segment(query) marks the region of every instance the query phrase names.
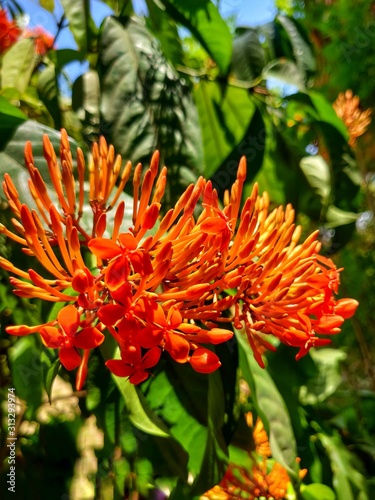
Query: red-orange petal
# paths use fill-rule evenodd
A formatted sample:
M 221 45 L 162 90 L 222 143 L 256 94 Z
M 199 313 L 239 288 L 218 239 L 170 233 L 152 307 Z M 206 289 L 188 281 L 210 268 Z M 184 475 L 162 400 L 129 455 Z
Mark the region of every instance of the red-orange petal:
M 197 348 L 194 352 L 189 361 L 194 370 L 200 373 L 206 374 L 211 373 L 220 367 L 221 365 L 220 361 L 216 354 L 209 350 L 205 348 Z
M 59 324 L 64 331 L 67 336 L 71 338 L 74 336 L 78 328 L 80 321 L 80 316 L 77 309 L 73 305 L 69 305 L 62 308 L 59 312 L 57 316 L 57 320 Z
M 104 238 L 95 238 L 89 241 L 88 245 L 91 251 L 95 256 L 105 260 L 109 260 L 114 258 L 121 254 L 122 252 L 119 246 L 115 242 L 110 239 Z
M 155 347 L 151 349 L 143 356 L 142 361 L 142 365 L 144 369 L 148 369 L 155 366 L 158 362 L 160 358 L 161 354 L 161 349 L 157 347 Z
M 80 365 L 81 361 L 81 358 L 78 352 L 75 348 L 71 347 L 61 347 L 59 350 L 59 357 L 62 364 L 67 370 L 72 370 L 76 368 Z
M 169 353 L 174 360 L 180 363 L 184 363 L 188 360 L 189 356 L 190 346 L 189 342 L 181 336 L 172 332 L 165 331 L 165 348 Z
M 81 349 L 90 349 L 94 348 L 98 346 L 103 342 L 105 337 L 97 328 L 93 327 L 84 328 L 74 337 L 73 342 L 74 346 Z
M 105 364 L 113 374 L 119 377 L 127 377 L 131 376 L 134 372 L 135 371 L 134 367 L 125 364 L 123 360 L 111 359 L 113 360 L 108 360 Z
M 123 247 L 129 250 L 135 250 L 137 246 L 137 242 L 134 236 L 130 233 L 120 233 L 118 237 L 119 242 L 120 242 Z
M 163 339 L 164 335 L 163 330 L 157 327 L 148 326 L 140 329 L 136 336 L 136 340 L 139 345 L 144 348 L 154 348 L 160 344 Z
M 52 348 L 59 348 L 64 342 L 66 338 L 62 332 L 58 328 L 50 326 L 46 326 L 40 329 L 40 334 L 43 342 L 47 347 Z
M 98 309 L 97 314 L 98 318 L 104 325 L 109 326 L 116 325 L 114 324 L 125 316 L 125 310 L 124 306 L 116 304 L 106 304 Z
M 359 304 L 357 300 L 349 298 L 342 298 L 344 299 L 339 299 L 336 303 L 334 307 L 335 312 L 339 315 L 345 319 L 347 319 L 353 316 Z

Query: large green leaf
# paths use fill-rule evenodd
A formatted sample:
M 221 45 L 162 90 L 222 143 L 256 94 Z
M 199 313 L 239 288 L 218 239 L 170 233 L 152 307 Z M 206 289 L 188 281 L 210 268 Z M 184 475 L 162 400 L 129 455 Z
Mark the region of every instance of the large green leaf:
M 23 38 L 19 40 L 6 51 L 2 58 L 1 71 L 1 83 L 0 87 L 3 89 L 10 87 L 16 88 L 19 92 L 23 93 L 29 84 L 30 80 L 35 64 L 35 54 L 34 41 L 30 38 Z
M 187 86 L 166 61 L 157 45 L 141 21 L 130 18 L 124 27 L 113 18 L 107 18 L 102 25 L 101 50 L 98 69 L 101 76 L 102 95 L 101 104 L 101 131 L 125 158 L 137 162 L 148 163 L 153 150 L 159 149 L 161 153 L 161 162 L 166 164 L 175 176 L 171 175 L 169 188 L 173 193 L 173 182 L 178 183 L 177 174 L 181 172 L 180 168 L 186 168 L 184 175 L 199 168 L 201 164 L 201 142 L 197 120 L 197 114 Z
M 313 191 L 319 196 L 322 206 L 326 207 L 330 199 L 331 193 L 331 175 L 329 167 L 326 161 L 319 155 L 314 156 L 310 156 L 302 158 L 300 163 L 300 167 Z
M 337 500 L 355 500 L 359 498 L 362 500 L 370 500 L 366 490 L 366 483 L 364 475 L 358 469 L 355 465 L 356 460 L 355 455 L 350 452 L 341 440 L 337 432 L 334 432 L 332 436 L 319 431 L 317 436 L 328 455 L 331 463 L 331 467 L 333 475 L 333 485 L 337 496 Z
M 16 390 L 17 397 L 24 401 L 27 406 L 25 417 L 31 420 L 35 420 L 35 413 L 41 404 L 44 386 L 42 366 L 40 359 L 42 347 L 40 341 L 34 335 L 20 338 L 10 350 L 9 355 L 13 383 Z
M 297 451 L 296 443 L 287 407 L 270 375 L 266 369 L 260 368 L 255 359 L 249 345 L 240 332 L 236 331 L 236 336 L 239 345 L 240 361 L 240 366 L 244 377 L 250 386 L 252 399 L 262 421 L 269 433 L 269 439 L 273 457 L 286 468 L 293 479 L 296 480 L 298 467 L 296 463 Z
M 230 86 L 223 87 L 219 83 L 210 81 L 202 81 L 196 86 L 194 94 L 198 110 L 202 133 L 204 152 L 204 172 L 207 177 L 211 177 L 227 157 L 240 143 L 244 137 L 247 131 L 256 109 L 256 105 L 247 90 L 241 88 Z M 264 147 L 264 142 L 260 147 Z
M 291 46 L 292 50 L 291 58 L 295 60 L 299 69 L 302 73 L 309 72 L 313 72 L 316 68 L 316 64 L 311 44 L 309 42 L 307 37 L 304 33 L 301 26 L 297 20 L 285 15 L 278 15 L 275 22 L 276 28 L 283 29 L 287 35 L 288 40 Z M 288 58 L 289 54 L 284 54 Z
M 176 22 L 180 23 L 190 30 L 191 32 L 202 45 L 217 64 L 222 74 L 226 74 L 230 64 L 232 52 L 232 38 L 228 26 L 222 18 L 216 6 L 209 0 L 161 0 L 167 11 Z
M 38 80 L 37 87 L 39 95 L 52 117 L 54 121 L 54 127 L 58 130 L 60 130 L 62 126 L 62 119 L 60 110 L 58 96 L 59 98 L 59 93 L 56 69 L 54 65 L 50 65 L 46 66 L 46 68 L 38 74 Z
M 64 9 L 64 14 L 69 22 L 69 27 L 80 50 L 85 55 L 91 48 L 93 34 L 95 34 L 96 28 L 90 14 L 90 2 L 87 0 L 61 0 L 61 3 Z
M 259 40 L 256 30 L 251 28 L 241 30 L 240 34 L 234 39 L 233 46 L 233 50 L 231 66 L 231 73 L 236 79 L 246 81 L 257 83 L 261 74 L 266 61 L 264 50 Z
M 329 396 L 334 393 L 342 381 L 342 377 L 340 373 L 340 367 L 339 363 L 347 357 L 345 353 L 339 350 L 330 348 L 323 348 L 325 349 L 311 350 L 310 354 L 317 368 L 317 374 L 300 387 L 300 401 L 304 404 L 316 404 L 323 401 Z
M 24 149 L 27 141 L 31 141 L 33 146 L 33 154 L 36 165 L 47 183 L 49 177 L 47 164 L 43 154 L 42 143 L 44 133 L 48 135 L 57 153 L 60 147 L 60 133 L 56 130 L 31 120 L 27 120 L 17 128 L 13 136 L 7 143 L 0 153 L 0 173 L 9 173 L 20 195 L 21 201 L 30 205 L 34 204 L 33 200 L 29 192 L 27 178 L 28 180 L 28 174 L 24 164 Z M 73 151 L 76 145 L 75 141 L 71 140 Z
M 225 411 L 225 396 L 219 370 L 207 376 L 209 380 L 208 391 L 208 434 L 205 446 L 205 452 L 201 467 L 201 472 L 195 479 L 192 489 L 192 494 L 204 493 L 209 488 L 219 483 L 226 471 L 228 459 L 228 449 L 223 435 L 223 431 Z
M 94 70 L 89 70 L 75 80 L 72 90 L 72 107 L 81 121 L 83 127 L 82 132 L 85 138 L 90 142 L 97 141 L 99 135 L 100 107 L 100 83 L 98 73 Z
M 302 500 L 335 500 L 336 498 L 334 493 L 331 488 L 323 484 L 313 483 L 306 486 L 301 487 L 301 495 Z
M 224 423 L 224 394 L 220 374 L 216 373 L 209 375 L 196 373 L 189 365 L 180 365 L 167 358 L 163 363 L 159 372 L 142 386 L 146 398 L 151 407 L 168 426 L 171 434 L 189 455 L 188 470 L 194 480 L 191 490 L 187 485 L 183 489 L 188 498 L 192 498 L 193 494 L 202 493 L 219 482 L 225 471 L 227 455 L 227 450 L 222 431 Z M 176 494 L 174 498 L 183 498 Z
M 302 75 L 296 64 L 292 61 L 288 60 L 284 58 L 280 58 L 272 61 L 264 66 L 263 70 L 262 75 L 265 80 L 270 79 L 274 79 L 279 80 L 288 84 L 296 87 L 300 90 L 305 90 L 305 83 Z
M 149 15 L 146 19 L 147 24 L 153 33 L 159 40 L 163 54 L 174 66 L 177 64 L 183 64 L 183 53 L 182 46 L 178 31 L 177 25 L 160 5 L 159 3 L 152 0 L 146 0 Z
M 4 97 L 0 96 L 0 129 L 11 129 L 16 126 L 20 125 L 23 122 L 27 120 L 27 116 L 19 109 L 10 103 Z

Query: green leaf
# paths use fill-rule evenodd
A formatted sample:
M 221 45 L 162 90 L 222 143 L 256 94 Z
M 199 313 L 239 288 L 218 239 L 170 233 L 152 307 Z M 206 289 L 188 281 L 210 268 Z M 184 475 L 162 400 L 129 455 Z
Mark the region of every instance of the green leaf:
M 19 40 L 6 51 L 2 58 L 1 77 L 1 88 L 4 89 L 10 87 L 16 88 L 19 92 L 24 93 L 29 84 L 30 80 L 35 64 L 35 54 L 34 41 L 30 38 L 23 38 Z
M 10 129 L 14 127 L 19 125 L 28 119 L 26 115 L 19 109 L 13 105 L 8 102 L 9 101 L 0 95 L 0 129 Z
M 36 337 L 31 335 L 19 338 L 13 347 L 9 350 L 9 357 L 13 383 L 16 390 L 16 394 L 20 399 L 24 400 L 27 407 L 25 414 L 26 419 L 34 420 L 36 411 L 42 403 L 43 383 L 43 377 L 42 368 L 40 360 L 41 352 L 41 346 Z
M 147 434 L 162 437 L 166 437 L 170 436 L 168 429 L 162 421 L 150 410 L 149 406 L 142 393 L 132 384 L 125 378 L 118 377 L 112 374 L 112 377 L 126 404 L 130 420 L 134 426 Z M 107 340 L 100 348 L 105 360 L 114 358 L 120 359 L 120 353 L 119 348 L 116 348 L 113 354 L 113 343 Z
M 332 436 L 319 432 L 317 436 L 328 455 L 331 463 L 331 467 L 333 475 L 333 485 L 337 496 L 337 500 L 354 500 L 360 497 L 359 495 L 366 500 L 369 499 L 366 492 L 366 483 L 364 475 L 359 472 L 355 466 L 357 459 L 354 454 L 350 453 L 342 441 L 337 431 L 334 431 Z
M 201 472 L 195 479 L 191 493 L 196 494 L 203 493 L 220 482 L 224 475 L 227 467 L 228 459 L 228 450 L 223 436 L 223 432 L 225 408 L 224 404 L 225 400 L 225 396 L 219 371 L 218 370 L 208 375 L 209 382 L 208 391 L 208 434 L 205 449 L 205 453 L 202 461 Z
M 276 24 L 279 24 L 284 29 L 292 48 L 293 56 L 300 71 L 305 72 L 313 72 L 316 68 L 316 64 L 312 49 L 312 47 L 307 38 L 302 31 L 302 27 L 297 20 L 287 16 L 282 15 L 278 15 L 276 19 Z
M 242 31 L 242 33 L 234 39 L 233 46 L 233 50 L 231 66 L 231 73 L 236 79 L 250 82 L 254 81 L 254 84 L 259 81 L 259 77 L 262 73 L 265 62 L 265 55 L 264 50 L 259 40 L 256 30 L 251 28 L 247 28 Z
M 326 216 L 326 226 L 333 228 L 349 224 L 353 224 L 358 218 L 359 214 L 343 210 L 331 204 L 328 208 Z
M 335 494 L 332 489 L 323 484 L 313 483 L 306 486 L 304 485 L 301 486 L 301 496 L 302 500 L 336 500 Z
M 108 5 L 113 11 L 117 19 L 118 18 L 125 18 L 129 17 L 134 14 L 133 6 L 131 0 L 104 0 L 104 3 Z
M 91 143 L 98 140 L 99 134 L 100 110 L 100 83 L 98 75 L 95 70 L 89 70 L 75 80 L 72 90 L 72 108 L 77 114 L 83 126 L 82 132 L 85 138 Z
M 171 182 L 169 189 L 172 197 L 178 193 L 178 185 L 184 181 L 178 178 L 181 167 L 193 172 L 201 165 L 201 141 L 196 111 L 186 84 L 166 61 L 157 45 L 140 20 L 130 19 L 124 27 L 113 18 L 107 18 L 103 23 L 98 71 L 101 75 L 101 131 L 123 157 L 132 161 L 148 164 L 151 156 L 155 149 L 160 149 L 161 160 L 173 174 L 169 178 Z
M 305 90 L 305 84 L 303 76 L 295 63 L 291 61 L 284 58 L 280 58 L 272 61 L 266 65 L 263 69 L 262 76 L 265 80 L 273 78 L 294 86 L 301 90 Z
M 183 53 L 182 46 L 178 31 L 177 26 L 165 10 L 160 7 L 160 4 L 153 0 L 146 0 L 149 15 L 146 19 L 147 24 L 160 43 L 163 54 L 174 66 L 177 64 L 183 65 Z
M 87 0 L 61 0 L 61 4 L 64 9 L 64 13 L 69 23 L 69 27 L 79 48 L 81 53 L 86 54 L 91 48 L 92 40 L 91 40 L 96 31 L 96 27 L 92 20 L 90 13 L 90 2 Z
M 48 399 L 51 404 L 51 395 L 52 391 L 53 383 L 57 375 L 61 365 L 60 359 L 55 360 L 52 364 L 49 358 L 45 352 L 43 352 L 41 357 L 44 374 L 44 386 L 47 393 Z
M 72 49 L 60 49 L 58 50 L 54 50 L 49 52 L 49 58 L 53 63 L 58 71 L 61 71 L 64 67 L 66 65 L 74 61 L 83 61 L 83 54 L 79 51 Z
M 206 177 L 211 177 L 228 156 L 239 144 L 244 137 L 256 110 L 254 102 L 247 90 L 240 88 L 231 86 L 221 87 L 217 82 L 201 81 L 195 89 L 194 95 L 197 106 L 202 131 L 204 154 L 204 173 Z
M 28 188 L 28 174 L 24 164 L 24 149 L 27 141 L 31 141 L 33 146 L 33 153 L 35 164 L 38 168 L 47 184 L 49 177 L 47 164 L 43 154 L 42 142 L 44 133 L 48 135 L 56 151 L 59 151 L 60 145 L 60 133 L 56 130 L 31 120 L 27 120 L 17 128 L 13 136 L 0 153 L 0 172 L 4 173 L 8 172 L 11 176 L 20 196 L 21 201 L 31 206 L 35 205 Z M 76 145 L 75 141 L 70 139 L 74 157 L 74 149 Z M 52 200 L 56 198 L 51 191 Z
M 345 353 L 339 350 L 330 348 L 326 348 L 317 350 L 311 349 L 310 354 L 317 368 L 317 375 L 309 379 L 306 384 L 300 387 L 300 401 L 305 405 L 310 404 L 314 405 L 323 401 L 329 396 L 334 393 L 342 381 L 342 377 L 340 373 L 340 362 L 344 360 L 347 357 Z
M 38 78 L 37 89 L 40 97 L 43 102 L 48 110 L 53 119 L 54 123 L 54 127 L 58 130 L 60 130 L 62 126 L 62 118 L 60 110 L 58 97 L 59 95 L 58 84 L 56 70 L 55 66 L 49 65 L 42 71 L 38 74 Z
M 55 3 L 54 0 L 39 0 L 40 5 L 45 9 L 52 13 L 53 13 L 55 7 Z
M 331 194 L 331 177 L 330 168 L 324 158 L 319 155 L 315 156 L 310 156 L 302 158 L 300 162 L 300 167 L 313 191 L 319 196 L 323 207 L 328 204 Z
M 273 458 L 284 466 L 292 478 L 296 481 L 298 468 L 296 463 L 297 451 L 296 443 L 287 407 L 270 375 L 266 369 L 262 369 L 255 360 L 252 350 L 245 339 L 240 332 L 236 331 L 236 337 L 239 345 L 240 361 L 240 365 L 244 377 L 250 386 L 252 399 L 262 421 L 269 435 L 269 440 Z
M 230 64 L 232 53 L 232 38 L 228 26 L 222 18 L 216 6 L 209 0 L 162 0 L 166 10 L 174 20 L 189 29 L 194 36 L 201 44 L 212 58 L 217 64 L 222 74 L 226 74 Z

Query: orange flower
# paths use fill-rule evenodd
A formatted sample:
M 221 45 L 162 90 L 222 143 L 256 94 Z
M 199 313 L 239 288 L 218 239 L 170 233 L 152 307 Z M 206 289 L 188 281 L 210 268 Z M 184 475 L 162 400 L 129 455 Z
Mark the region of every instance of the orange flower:
M 285 469 L 278 463 L 274 463 L 270 471 L 267 474 L 267 465 L 265 459 L 260 463 L 254 465 L 251 471 L 248 471 L 243 467 L 234 464 L 230 464 L 223 479 L 220 484 L 207 492 L 200 499 L 205 500 L 225 499 L 232 500 L 238 499 L 255 500 L 261 497 L 276 500 L 282 500 L 286 498 L 287 488 L 290 481 L 289 477 Z
M 349 133 L 349 146 L 355 147 L 357 138 L 364 134 L 368 127 L 371 121 L 371 108 L 363 111 L 360 108 L 360 101 L 358 96 L 353 95 L 353 91 L 349 89 L 339 94 L 336 100 L 333 104 L 333 108 L 338 116 L 345 124 Z
M 5 10 L 0 9 L 0 54 L 4 53 L 8 49 L 17 41 L 21 34 L 21 31 L 13 20 L 11 21 L 7 19 L 7 15 Z
M 34 211 L 23 204 L 9 175 L 4 176 L 4 191 L 14 215 L 14 232 L 0 225 L 0 232 L 22 245 L 26 254 L 37 259 L 46 271 L 45 277 L 32 270 L 20 269 L 4 258 L 0 258 L 0 266 L 17 277 L 10 278 L 17 295 L 67 304 L 76 310 L 80 318 L 85 313 L 84 327 L 109 332 L 119 344 L 123 361 L 106 364 L 109 368 L 127 375 L 134 384 L 144 380 L 157 357 L 154 353 L 165 351 L 178 363 L 189 362 L 195 371 L 210 373 L 221 365 L 214 351 L 202 345 L 226 342 L 233 336 L 232 327 L 245 331 L 258 363 L 263 366 L 262 354 L 265 348 L 275 349 L 264 337 L 271 335 L 285 343 L 299 348 L 298 357 L 306 354 L 311 347 L 328 344 L 330 340 L 319 336 L 337 334 L 343 321 L 354 313 L 358 303 L 350 299 L 334 300 L 338 289 L 340 272 L 330 260 L 319 256 L 320 244 L 315 233 L 298 246 L 301 228 L 294 226 L 294 210 L 289 206 L 269 211 L 268 195 L 258 196 L 256 185 L 240 212 L 242 190 L 246 175 L 245 159 L 241 160 L 236 180 L 222 207 L 210 181 L 201 178 L 187 188 L 175 205 L 161 217 L 160 210 L 166 182 L 167 170 L 164 166 L 158 174 L 158 151 L 153 155 L 150 166 L 142 177 L 142 166 L 137 164 L 133 176 L 133 206 L 131 227 L 122 228 L 126 205 L 119 199 L 131 173 L 130 161 L 125 165 L 103 138 L 93 146 L 92 159 L 87 170 L 82 151 L 77 149 L 77 180 L 74 175 L 68 135 L 61 131 L 60 165 L 48 137 L 43 138 L 44 152 L 54 193 L 49 190 L 34 162 L 30 142 L 25 147 L 25 161 L 30 175 L 29 188 L 36 205 Z M 9 333 L 22 335 L 39 331 L 45 334 L 57 325 L 40 325 L 39 330 L 23 325 L 9 328 Z M 91 207 L 91 224 L 81 223 L 84 206 Z M 84 350 L 83 361 L 92 347 L 71 342 L 70 347 Z M 54 336 L 66 341 L 64 326 L 59 325 Z M 107 224 L 108 213 L 113 209 L 112 225 Z M 194 216 L 199 202 L 202 206 L 200 216 Z M 85 190 L 86 173 L 89 179 L 89 195 Z M 86 360 L 78 371 L 84 374 Z M 80 329 L 72 338 L 83 336 Z M 90 270 L 85 262 L 90 259 Z
M 45 55 L 48 51 L 53 48 L 54 37 L 44 30 L 42 27 L 39 26 L 31 30 L 25 30 L 24 35 L 25 37 L 34 39 L 35 47 L 35 53 L 41 56 Z

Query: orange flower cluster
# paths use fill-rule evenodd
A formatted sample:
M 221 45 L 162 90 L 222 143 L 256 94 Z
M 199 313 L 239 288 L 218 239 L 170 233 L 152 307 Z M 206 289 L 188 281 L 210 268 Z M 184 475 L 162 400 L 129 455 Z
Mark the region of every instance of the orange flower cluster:
M 251 470 L 233 463 L 229 464 L 225 475 L 221 482 L 202 496 L 200 500 L 231 500 L 238 499 L 255 500 L 261 497 L 277 500 L 282 500 L 286 497 L 288 486 L 290 479 L 287 472 L 279 463 L 275 462 L 270 466 L 267 462 L 267 458 L 272 456 L 268 438 L 262 422 L 258 417 L 254 427 L 252 413 L 249 412 L 245 415 L 248 426 L 253 429 L 253 438 L 255 446 L 255 452 L 259 457 L 255 456 L 250 450 L 249 455 L 253 463 Z M 302 478 L 307 472 L 305 469 L 299 472 Z
M 5 10 L 0 9 L 0 55 L 2 54 L 13 45 L 22 37 L 34 39 L 36 54 L 43 56 L 47 51 L 53 47 L 54 38 L 41 27 L 37 27 L 33 29 L 27 29 L 23 31 L 18 27 L 14 20 L 8 20 L 7 15 Z
M 333 104 L 333 107 L 336 113 L 342 120 L 345 124 L 349 133 L 349 145 L 353 147 L 355 146 L 357 138 L 364 134 L 368 127 L 371 121 L 371 108 L 363 111 L 360 108 L 360 101 L 358 96 L 353 95 L 353 91 L 349 89 L 339 94 L 336 100 Z
M 132 224 L 124 228 L 125 205 L 120 196 L 131 175 L 131 162 L 124 164 L 103 138 L 93 147 L 91 159 L 87 169 L 82 151 L 77 149 L 76 178 L 67 133 L 63 130 L 61 135 L 60 164 L 48 137 L 44 136 L 44 152 L 55 197 L 55 201 L 34 162 L 30 142 L 25 147 L 25 162 L 30 176 L 29 188 L 35 203 L 35 210 L 22 203 L 10 176 L 6 174 L 3 185 L 5 195 L 14 214 L 14 232 L 1 225 L 0 232 L 22 245 L 25 253 L 36 258 L 47 272 L 44 277 L 32 269 L 26 271 L 16 267 L 8 260 L 0 257 L 0 266 L 16 276 L 10 279 L 18 296 L 65 303 L 56 319 L 46 324 L 30 327 L 25 325 L 8 327 L 9 334 L 22 335 L 39 332 L 46 346 L 59 349 L 60 360 L 67 369 L 79 368 L 77 386 L 82 386 L 86 372 L 89 351 L 102 343 L 108 331 L 118 343 L 122 358 L 107 361 L 108 368 L 116 375 L 128 377 L 135 385 L 146 379 L 164 350 L 178 363 L 189 363 L 198 372 L 209 373 L 221 366 L 218 356 L 205 345 L 225 342 L 233 336 L 232 327 L 245 330 L 259 365 L 264 366 L 258 347 L 275 348 L 263 338 L 270 334 L 286 344 L 300 348 L 297 357 L 306 354 L 311 347 L 328 344 L 330 340 L 318 336 L 336 334 L 344 320 L 355 312 L 357 302 L 350 299 L 335 300 L 339 282 L 339 273 L 332 261 L 319 255 L 320 244 L 315 233 L 298 246 L 301 229 L 294 226 L 294 211 L 290 206 L 269 211 L 268 195 L 258 196 L 256 185 L 240 211 L 242 191 L 246 175 L 245 159 L 241 160 L 236 181 L 227 195 L 222 208 L 210 181 L 200 178 L 186 189 L 173 208 L 161 216 L 161 204 L 167 180 L 167 168 L 158 169 L 159 154 L 155 153 L 144 175 L 140 163 L 136 166 L 133 175 Z M 83 210 L 90 205 L 91 223 L 89 228 L 82 223 Z M 86 177 L 89 178 L 88 201 L 86 195 Z M 194 215 L 201 204 L 200 216 Z

